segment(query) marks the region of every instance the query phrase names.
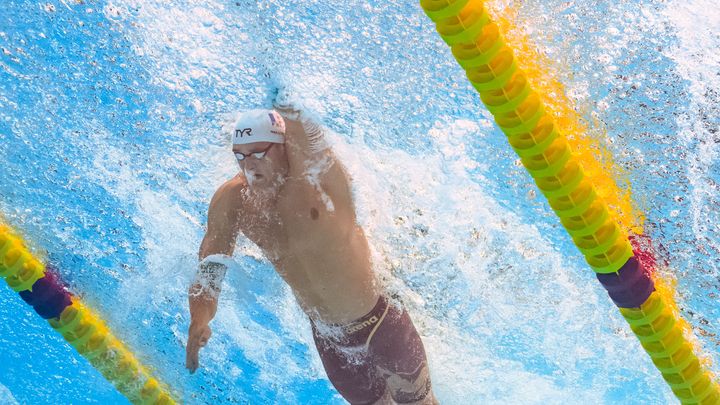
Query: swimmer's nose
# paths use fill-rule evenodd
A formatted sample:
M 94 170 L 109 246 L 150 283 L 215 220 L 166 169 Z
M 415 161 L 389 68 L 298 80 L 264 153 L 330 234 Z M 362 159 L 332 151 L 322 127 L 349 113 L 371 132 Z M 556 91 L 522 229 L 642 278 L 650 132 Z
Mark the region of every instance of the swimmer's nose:
M 257 167 L 257 161 L 253 156 L 246 158 L 243 163 L 244 163 L 244 169 L 247 171 L 255 171 Z
M 245 159 L 245 170 L 250 171 L 258 171 L 259 168 L 265 167 L 266 163 L 266 162 L 264 158 L 256 158 L 252 156 L 251 156 Z

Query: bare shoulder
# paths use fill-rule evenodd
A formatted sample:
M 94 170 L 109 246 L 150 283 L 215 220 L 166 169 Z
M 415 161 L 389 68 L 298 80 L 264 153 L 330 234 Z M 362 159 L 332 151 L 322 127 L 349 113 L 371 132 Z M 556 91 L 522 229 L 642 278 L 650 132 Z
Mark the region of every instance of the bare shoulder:
M 210 211 L 219 211 L 229 213 L 238 211 L 244 206 L 246 199 L 247 182 L 243 176 L 238 175 L 224 183 L 218 188 L 212 198 L 210 205 Z
M 236 176 L 219 187 L 213 196 L 208 211 L 207 230 L 200 247 L 199 256 L 201 259 L 213 254 L 217 254 L 232 255 L 235 245 L 235 240 L 239 231 L 239 218 L 245 200 L 244 195 L 244 190 L 246 186 L 245 179 L 241 176 Z

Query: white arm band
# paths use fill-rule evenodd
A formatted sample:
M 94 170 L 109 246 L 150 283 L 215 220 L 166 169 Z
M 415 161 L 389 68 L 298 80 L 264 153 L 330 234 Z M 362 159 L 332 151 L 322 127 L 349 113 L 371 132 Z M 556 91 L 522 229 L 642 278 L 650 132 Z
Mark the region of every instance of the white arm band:
M 199 264 L 199 268 L 195 276 L 194 284 L 201 286 L 201 291 L 206 291 L 216 297 L 219 294 L 227 269 L 233 262 L 230 256 L 219 254 L 216 254 L 205 257 Z

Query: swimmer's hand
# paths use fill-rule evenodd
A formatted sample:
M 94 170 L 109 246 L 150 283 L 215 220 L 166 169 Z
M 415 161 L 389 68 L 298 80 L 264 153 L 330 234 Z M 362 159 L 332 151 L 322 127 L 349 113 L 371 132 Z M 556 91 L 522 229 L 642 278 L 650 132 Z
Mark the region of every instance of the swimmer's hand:
M 199 350 L 206 345 L 212 333 L 208 323 L 202 322 L 191 322 L 189 329 L 186 353 L 186 367 L 192 374 L 196 371 L 199 365 Z
M 191 373 L 195 372 L 199 365 L 199 350 L 206 345 L 211 335 L 209 324 L 215 315 L 217 308 L 217 291 L 210 292 L 200 284 L 196 283 L 191 286 L 189 290 L 189 305 L 191 320 L 189 328 L 187 345 L 186 350 L 186 367 Z

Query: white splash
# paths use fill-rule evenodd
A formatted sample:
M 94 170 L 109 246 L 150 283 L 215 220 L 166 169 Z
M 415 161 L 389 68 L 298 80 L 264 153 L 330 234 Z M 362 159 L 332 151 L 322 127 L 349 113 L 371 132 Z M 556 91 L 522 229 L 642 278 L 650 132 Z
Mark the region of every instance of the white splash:
M 19 404 L 12 394 L 12 393 L 7 387 L 2 384 L 0 384 L 0 403 L 6 404 L 9 405 L 15 405 Z

